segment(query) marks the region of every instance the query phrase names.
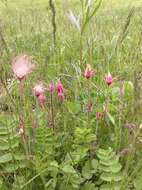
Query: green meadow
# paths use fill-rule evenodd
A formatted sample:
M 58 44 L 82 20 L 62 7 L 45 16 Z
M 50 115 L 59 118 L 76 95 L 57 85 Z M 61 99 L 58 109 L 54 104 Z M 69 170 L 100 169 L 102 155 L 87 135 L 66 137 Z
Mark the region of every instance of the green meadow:
M 142 0 L 32 0 L 0 0 L 0 190 L 116 190 L 142 190 L 142 85 Z

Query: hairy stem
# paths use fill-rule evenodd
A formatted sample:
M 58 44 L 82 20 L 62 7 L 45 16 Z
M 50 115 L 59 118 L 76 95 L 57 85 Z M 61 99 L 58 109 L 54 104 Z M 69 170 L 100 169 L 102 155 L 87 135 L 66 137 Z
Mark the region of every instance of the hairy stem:
M 56 45 L 56 27 L 57 29 L 56 24 L 56 11 L 55 6 L 52 0 L 49 0 L 49 4 L 52 14 L 52 20 L 53 34 L 53 38 L 54 48 Z

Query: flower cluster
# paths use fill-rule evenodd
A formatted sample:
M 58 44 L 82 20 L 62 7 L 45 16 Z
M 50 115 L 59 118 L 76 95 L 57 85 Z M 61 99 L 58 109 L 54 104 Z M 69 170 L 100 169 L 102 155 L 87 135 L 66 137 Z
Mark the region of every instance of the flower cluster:
M 44 106 L 45 102 L 46 104 L 46 99 L 45 92 L 46 88 L 44 86 L 42 82 L 38 83 L 40 84 L 37 84 L 34 86 L 32 92 L 33 90 L 33 95 L 37 97 L 38 101 L 40 106 Z
M 15 58 L 12 63 L 12 69 L 15 75 L 19 81 L 21 81 L 26 78 L 28 74 L 32 72 L 33 68 L 35 67 L 33 63 L 32 65 L 31 59 L 28 55 L 24 54 L 25 55 L 20 55 Z M 45 86 L 43 82 L 39 82 L 33 87 L 32 92 L 35 97 L 37 97 L 38 101 L 40 105 L 41 106 L 45 105 L 47 99 L 45 94 L 46 90 L 50 90 L 49 91 L 51 95 L 55 92 L 55 87 L 53 82 L 51 82 L 48 88 Z M 60 80 L 57 83 L 56 88 L 58 99 L 61 101 L 63 101 L 65 97 L 64 89 L 63 85 Z
M 65 98 L 65 91 L 63 85 L 60 80 L 59 80 L 56 85 L 56 87 L 55 86 L 53 82 L 51 82 L 49 86 L 45 85 L 43 82 L 39 82 L 33 87 L 32 92 L 33 94 L 37 99 L 40 106 L 44 106 L 47 100 L 45 93 L 47 89 L 49 91 L 51 96 L 55 92 L 55 88 L 56 89 L 57 95 L 59 101 L 63 102 Z M 24 54 L 25 55 L 20 55 L 15 58 L 12 63 L 12 69 L 15 75 L 19 81 L 21 81 L 26 78 L 28 74 L 32 72 L 33 68 L 36 67 L 32 63 L 31 59 L 28 55 Z M 95 72 L 92 68 L 90 64 L 87 64 L 83 75 L 87 80 L 92 78 L 95 74 Z M 113 78 L 109 71 L 105 78 L 105 81 L 108 86 L 110 86 L 113 82 Z M 96 115 L 96 119 L 98 120 L 102 118 L 102 114 L 101 112 L 97 112 Z M 92 104 L 89 104 L 88 107 L 88 108 L 89 113 L 92 109 Z
M 62 81 L 58 81 L 57 86 L 57 92 L 58 98 L 62 101 L 63 101 L 65 97 L 64 92 L 64 88 L 62 83 L 60 82 Z

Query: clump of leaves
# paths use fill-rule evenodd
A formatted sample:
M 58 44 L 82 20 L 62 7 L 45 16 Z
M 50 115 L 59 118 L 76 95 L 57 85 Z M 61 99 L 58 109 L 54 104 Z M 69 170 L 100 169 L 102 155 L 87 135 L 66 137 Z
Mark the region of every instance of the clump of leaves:
M 3 177 L 3 179 L 2 181 L 7 179 L 7 176 L 10 176 L 10 179 L 14 184 L 15 178 L 14 176 L 17 176 L 17 172 L 18 170 L 19 174 L 21 173 L 23 169 L 27 167 L 27 158 L 24 152 L 24 148 L 22 152 L 21 142 L 21 138 L 16 129 L 14 121 L 10 121 L 12 120 L 8 117 L 5 117 L 1 116 L 0 119 L 0 163 L 1 173 Z
M 99 171 L 101 172 L 100 179 L 102 180 L 103 184 L 100 189 L 103 190 L 119 190 L 121 187 L 121 180 L 123 179 L 123 175 L 121 171 L 122 166 L 121 165 L 119 162 L 119 157 L 113 152 L 112 148 L 108 148 L 110 149 L 99 149 L 97 153 L 97 157 L 99 158 Z

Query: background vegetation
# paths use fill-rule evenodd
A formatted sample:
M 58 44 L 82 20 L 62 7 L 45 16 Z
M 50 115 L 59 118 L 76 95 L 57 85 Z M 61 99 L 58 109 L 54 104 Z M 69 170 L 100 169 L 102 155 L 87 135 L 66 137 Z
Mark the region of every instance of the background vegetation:
M 55 29 L 52 10 L 48 0 L 1 0 L 0 3 L 0 189 L 5 190 L 17 190 L 21 189 L 28 190 L 52 190 L 56 189 L 63 190 L 94 190 L 98 189 L 105 190 L 142 190 L 142 127 L 141 123 L 142 105 L 142 73 L 141 69 L 142 61 L 142 2 L 139 0 L 104 0 L 99 5 L 99 1 L 67 0 L 59 0 L 53 1 L 55 8 L 55 17 L 56 31 Z M 63 84 L 65 91 L 65 98 L 64 102 L 59 102 L 56 92 L 54 92 L 52 101 L 53 115 L 51 113 L 51 94 L 46 92 L 47 101 L 44 107 L 40 107 L 32 93 L 32 89 L 39 79 L 48 85 L 52 82 L 56 85 L 59 79 Z M 14 57 L 24 53 L 30 55 L 36 67 L 33 71 L 26 79 L 24 83 L 24 92 L 21 99 L 19 88 L 19 83 L 13 74 L 11 67 L 11 63 Z M 88 80 L 82 76 L 87 64 L 90 64 L 95 72 L 95 76 Z M 112 85 L 108 87 L 105 81 L 105 76 L 109 71 L 114 79 Z M 19 132 L 19 128 L 24 125 L 24 135 Z M 98 112 L 103 114 L 100 118 L 95 117 Z M 88 105 L 91 106 L 91 111 L 88 111 Z M 20 117 L 22 114 L 22 121 Z

